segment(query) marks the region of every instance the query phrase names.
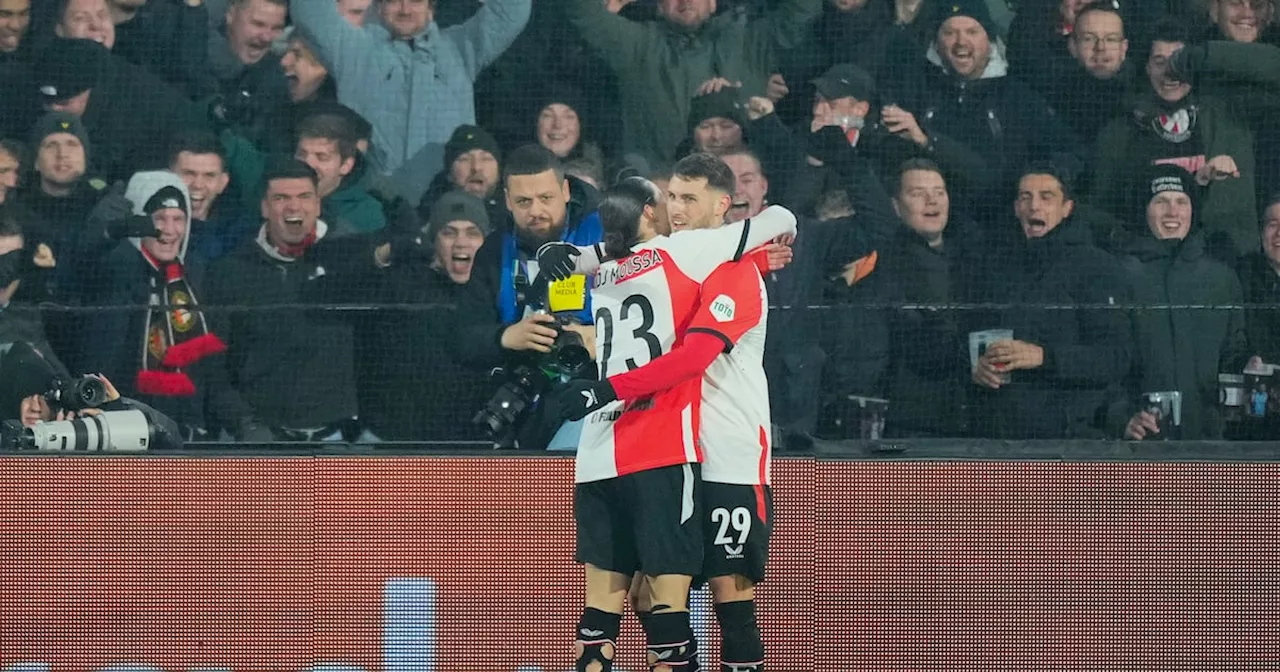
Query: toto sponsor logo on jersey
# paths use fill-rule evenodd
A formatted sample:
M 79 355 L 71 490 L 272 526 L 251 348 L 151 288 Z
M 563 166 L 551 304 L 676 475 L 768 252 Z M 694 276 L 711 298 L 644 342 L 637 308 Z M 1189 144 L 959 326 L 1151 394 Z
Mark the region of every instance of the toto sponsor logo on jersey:
M 736 309 L 735 301 L 729 295 L 721 294 L 716 297 L 711 304 L 710 309 L 713 318 L 720 323 L 731 321 L 734 317 Z
M 656 249 L 646 249 L 621 260 L 613 268 L 601 270 L 600 279 L 601 284 L 617 284 L 644 273 L 657 267 L 664 263 L 665 258 L 661 251 Z

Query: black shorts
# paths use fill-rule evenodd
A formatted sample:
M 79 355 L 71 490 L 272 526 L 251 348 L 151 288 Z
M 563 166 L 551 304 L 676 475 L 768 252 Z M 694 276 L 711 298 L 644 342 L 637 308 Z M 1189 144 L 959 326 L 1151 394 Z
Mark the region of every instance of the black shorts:
M 700 579 L 737 575 L 744 576 L 756 584 L 764 579 L 773 519 L 772 491 L 770 486 L 755 486 L 704 482 L 703 487 L 703 503 L 705 551 L 704 567 Z
M 693 576 L 699 573 L 703 563 L 703 521 L 700 464 L 688 464 L 658 468 L 604 480 L 577 484 L 574 491 L 574 514 L 576 525 L 576 561 L 630 576 L 638 571 L 651 576 L 671 574 Z

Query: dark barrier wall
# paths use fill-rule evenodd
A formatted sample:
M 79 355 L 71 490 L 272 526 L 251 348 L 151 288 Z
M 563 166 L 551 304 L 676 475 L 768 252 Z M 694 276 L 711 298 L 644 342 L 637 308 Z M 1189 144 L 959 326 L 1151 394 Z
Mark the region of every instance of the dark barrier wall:
M 409 672 L 563 672 L 571 668 L 571 638 L 581 599 L 580 570 L 572 564 L 571 461 L 551 458 L 0 459 L 0 670 L 158 669 L 297 670 L 325 663 L 328 669 Z M 777 528 L 769 580 L 760 589 L 761 619 L 775 672 L 955 669 L 1276 669 L 1280 656 L 1280 465 L 1237 463 L 841 462 L 786 459 L 776 465 Z M 627 619 L 620 670 L 643 670 L 635 622 Z M 695 598 L 696 627 L 714 652 L 714 627 L 704 591 Z

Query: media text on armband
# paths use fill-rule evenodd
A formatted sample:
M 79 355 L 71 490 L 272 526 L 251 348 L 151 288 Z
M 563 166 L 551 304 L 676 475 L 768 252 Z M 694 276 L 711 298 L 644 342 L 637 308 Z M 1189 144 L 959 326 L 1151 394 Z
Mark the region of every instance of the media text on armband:
M 665 258 L 660 250 L 652 249 L 645 249 L 616 263 L 615 267 L 599 271 L 599 284 L 618 284 L 659 266 L 665 262 Z

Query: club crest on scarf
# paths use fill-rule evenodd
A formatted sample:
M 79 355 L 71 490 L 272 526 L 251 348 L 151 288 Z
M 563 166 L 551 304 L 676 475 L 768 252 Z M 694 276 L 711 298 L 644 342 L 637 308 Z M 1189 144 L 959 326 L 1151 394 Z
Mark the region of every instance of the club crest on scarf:
M 1171 113 L 1155 115 L 1152 119 L 1153 130 L 1168 142 L 1180 143 L 1185 141 L 1191 137 L 1197 118 L 1197 109 L 1192 106 L 1178 110 Z
M 137 389 L 142 393 L 157 396 L 190 396 L 196 394 L 195 384 L 184 370 L 204 358 L 225 351 L 226 345 L 209 330 L 181 264 L 176 262 L 159 264 L 143 250 L 143 256 L 155 272 L 152 277 L 152 305 L 156 307 L 148 313 L 143 360 L 137 379 Z

